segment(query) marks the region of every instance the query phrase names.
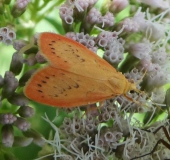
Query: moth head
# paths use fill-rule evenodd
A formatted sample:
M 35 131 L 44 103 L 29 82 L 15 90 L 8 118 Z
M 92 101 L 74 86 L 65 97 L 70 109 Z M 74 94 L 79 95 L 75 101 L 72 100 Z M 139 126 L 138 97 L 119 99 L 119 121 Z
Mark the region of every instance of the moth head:
M 141 93 L 142 91 L 138 89 L 137 88 L 136 86 L 138 85 L 133 81 L 132 80 L 129 84 L 129 88 L 128 91 L 131 91 L 132 90 L 138 93 Z
M 132 90 L 138 93 L 142 93 L 142 91 L 138 89 L 137 88 L 136 86 L 141 83 L 143 79 L 147 72 L 147 69 L 146 69 L 142 77 L 136 82 L 135 83 L 132 79 L 131 81 L 130 79 L 129 90 L 127 91 Z

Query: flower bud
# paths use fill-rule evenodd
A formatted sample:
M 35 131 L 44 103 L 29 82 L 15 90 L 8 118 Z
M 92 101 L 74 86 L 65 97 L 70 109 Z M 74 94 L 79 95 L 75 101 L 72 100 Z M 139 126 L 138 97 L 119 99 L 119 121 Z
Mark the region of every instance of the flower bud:
M 23 118 L 18 117 L 16 121 L 14 123 L 15 126 L 19 128 L 18 129 L 22 130 L 23 131 L 27 131 L 30 127 L 30 123 Z
M 44 140 L 42 139 L 43 135 L 42 135 L 38 132 L 32 129 L 29 130 L 25 132 L 22 133 L 27 137 L 32 137 L 33 138 L 33 142 L 39 146 L 43 146 L 44 144 Z
M 13 129 L 12 125 L 4 125 L 2 128 L 1 133 L 2 131 L 2 144 L 7 147 L 12 147 L 14 140 Z
M 33 69 L 31 70 L 30 70 L 27 72 L 20 78 L 19 83 L 20 86 L 25 86 L 25 84 L 31 76 L 36 70 L 37 69 Z
M 6 37 L 5 38 L 3 41 L 3 43 L 7 45 L 7 46 L 12 44 L 12 40 Z
M 170 95 L 170 88 L 168 88 L 166 92 L 165 99 L 165 103 L 167 108 L 170 107 L 170 97 L 169 99 Z
M 11 26 L 8 26 L 0 28 L 0 41 L 7 45 L 11 45 L 14 38 L 15 39 L 16 38 L 16 34 L 12 28 Z
M 15 135 L 14 140 L 13 146 L 19 147 L 24 146 L 28 146 L 33 140 L 33 138 L 22 137 L 20 136 L 16 136 Z
M 0 108 L 2 104 L 2 97 L 0 95 Z
M 15 77 L 13 73 L 9 71 L 6 71 L 4 78 L 4 84 L 2 92 L 3 98 L 6 97 L 7 98 L 11 96 L 18 86 L 18 81 Z
M 12 40 L 15 39 L 16 39 L 16 35 L 15 31 L 14 31 L 10 29 L 9 30 L 6 36 L 7 36 L 7 38 Z
M 0 14 L 3 14 L 4 13 L 4 9 L 5 9 L 3 0 L 0 0 Z
M 7 5 L 10 4 L 11 0 L 3 0 L 5 5 L 6 3 Z
M 5 114 L 0 114 L 0 123 L 3 124 L 11 124 L 17 120 L 17 117 L 15 116 L 11 113 L 7 113 Z
M 114 135 L 111 131 L 107 131 L 104 135 L 105 141 L 108 142 L 116 142 L 116 139 Z
M 122 11 L 123 9 L 129 5 L 129 4 L 128 0 L 115 0 L 113 1 L 112 1 L 109 7 L 109 11 L 113 13 L 117 13 Z
M 87 132 L 91 133 L 94 132 L 95 126 L 92 124 L 86 124 L 85 129 L 86 127 Z
M 112 13 L 108 12 L 105 14 L 105 15 L 100 17 L 99 20 L 99 21 L 102 26 L 102 28 L 105 27 L 105 28 L 110 27 L 114 25 L 114 17 Z
M 16 18 L 22 15 L 26 10 L 26 8 L 30 0 L 17 0 L 13 7 L 11 11 L 12 16 L 15 18 Z
M 32 66 L 36 64 L 37 62 L 35 56 L 35 54 L 31 54 L 27 57 L 28 58 L 23 61 L 27 64 L 27 65 Z
M 164 102 L 165 98 L 165 91 L 163 87 L 159 87 L 161 88 L 154 88 L 151 95 L 151 98 L 154 103 L 157 103 L 162 104 Z
M 20 49 L 27 45 L 28 45 L 29 42 L 24 40 L 15 40 L 13 43 L 13 48 L 18 51 L 20 51 Z
M 24 106 L 28 105 L 28 99 L 23 95 L 16 93 L 14 93 L 10 98 L 9 96 L 8 101 L 12 104 L 18 106 Z
M 21 62 L 19 58 L 19 56 L 17 52 L 13 54 L 12 59 L 10 66 L 10 71 L 14 73 L 16 75 L 17 75 L 21 72 L 23 64 Z
M 2 27 L 1 29 L 0 27 L 0 32 L 2 35 L 6 35 L 8 33 L 9 29 L 8 27 Z
M 8 151 L 6 152 L 4 152 L 3 156 L 4 154 L 4 160 L 17 160 L 19 159 L 15 157 L 15 155 Z
M 35 57 L 38 63 L 45 63 L 46 61 L 46 60 L 42 55 L 40 52 L 41 51 L 38 51 Z
M 34 109 L 28 106 L 21 106 L 18 110 L 18 114 L 22 117 L 23 117 L 27 118 L 33 116 L 35 112 L 34 113 Z
M 0 42 L 3 42 L 4 38 L 4 37 L 1 33 L 0 35 Z
M 0 74 L 0 88 L 2 88 L 4 84 L 4 80 Z

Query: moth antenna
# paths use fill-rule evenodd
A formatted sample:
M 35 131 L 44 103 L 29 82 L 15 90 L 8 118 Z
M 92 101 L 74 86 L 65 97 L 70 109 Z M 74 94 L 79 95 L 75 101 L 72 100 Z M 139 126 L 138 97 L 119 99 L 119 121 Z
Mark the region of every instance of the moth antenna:
M 140 79 L 136 82 L 136 87 L 137 85 L 138 84 L 142 81 L 142 80 L 146 74 L 147 72 L 147 68 L 144 73 Z M 135 87 L 134 91 L 140 94 L 146 94 L 144 92 L 136 88 Z
M 148 70 L 146 69 L 144 73 L 140 79 L 135 83 L 138 84 L 139 84 L 145 76 Z
M 157 106 L 164 106 L 165 108 L 166 104 L 157 103 L 152 100 L 150 96 L 147 95 L 148 101 L 149 99 L 152 103 L 153 104 Z M 138 95 L 143 95 L 147 94 L 143 91 L 137 89 L 133 90 L 138 93 L 140 94 Z
M 151 98 L 151 97 L 145 94 L 147 93 L 143 92 L 145 91 L 135 90 L 138 94 L 139 93 L 139 97 L 141 95 L 145 95 L 147 96 L 147 99 L 150 100 L 151 104 L 154 105 L 161 110 L 163 110 L 161 107 L 161 106 L 166 107 L 166 104 L 162 104 L 154 102 Z M 141 103 L 135 100 L 132 101 L 135 102 L 133 103 L 139 104 Z M 147 107 L 147 105 L 145 104 L 141 104 L 143 105 Z M 139 92 L 138 92 L 138 91 L 139 91 Z
M 144 73 L 140 79 L 135 83 L 138 84 L 139 84 L 143 79 L 147 72 L 147 68 Z
M 134 91 L 140 94 L 144 92 L 138 89 L 135 89 Z
M 37 34 L 37 37 L 33 37 L 30 39 L 30 43 L 29 43 L 20 49 L 18 52 L 20 62 L 23 63 L 24 61 L 23 53 L 35 45 L 36 41 L 36 39 L 38 36 Z
M 27 50 L 34 46 L 35 41 L 34 37 L 32 37 L 29 44 L 26 45 L 19 50 L 18 54 L 22 54 Z

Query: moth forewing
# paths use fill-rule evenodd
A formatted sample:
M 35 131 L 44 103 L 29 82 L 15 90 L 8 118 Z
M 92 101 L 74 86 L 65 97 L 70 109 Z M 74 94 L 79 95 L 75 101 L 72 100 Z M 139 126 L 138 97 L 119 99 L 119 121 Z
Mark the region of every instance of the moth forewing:
M 119 95 L 125 95 L 128 91 L 132 90 L 136 90 L 135 84 L 129 82 L 121 72 L 117 72 L 115 68 L 113 67 L 103 59 L 81 44 L 75 41 L 63 36 L 52 33 L 45 32 L 40 34 L 38 41 L 38 45 L 42 55 L 45 57 L 48 63 L 46 67 L 40 69 L 34 73 L 26 85 L 24 91 L 25 95 L 29 98 L 38 102 L 49 105 L 59 107 L 71 107 L 85 105 L 90 103 L 94 103 L 108 99 L 112 98 Z

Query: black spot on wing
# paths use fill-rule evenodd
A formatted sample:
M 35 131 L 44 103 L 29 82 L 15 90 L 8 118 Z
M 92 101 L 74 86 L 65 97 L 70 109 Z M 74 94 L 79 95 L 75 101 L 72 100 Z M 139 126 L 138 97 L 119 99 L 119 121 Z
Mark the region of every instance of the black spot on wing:
M 44 83 L 48 83 L 46 81 L 43 80 L 40 82 Z
M 51 77 L 45 76 L 46 79 L 49 79 Z
M 81 59 L 81 62 L 85 62 L 85 59 Z
M 61 72 L 61 75 L 65 75 L 65 73 Z
M 42 85 L 41 84 L 37 84 L 38 87 L 42 87 Z
M 64 93 L 66 91 L 63 87 L 62 90 Z
M 52 54 L 56 54 L 56 50 L 54 46 L 52 45 L 57 41 L 50 41 L 52 42 L 48 44 L 50 48 L 49 48 Z
M 70 87 L 69 85 L 67 89 L 72 89 L 71 85 Z
M 79 85 L 76 83 L 74 86 L 74 88 L 79 88 Z

